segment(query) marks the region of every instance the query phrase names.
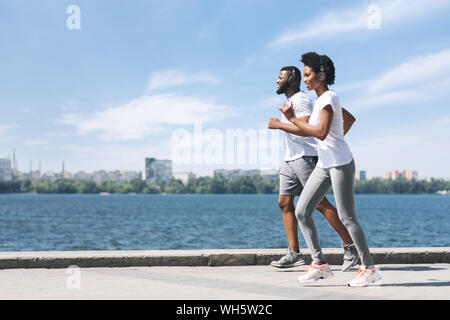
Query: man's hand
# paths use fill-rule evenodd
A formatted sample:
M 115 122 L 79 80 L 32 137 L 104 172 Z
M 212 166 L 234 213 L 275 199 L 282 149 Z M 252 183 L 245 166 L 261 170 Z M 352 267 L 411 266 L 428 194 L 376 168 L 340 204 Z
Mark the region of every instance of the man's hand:
M 292 122 L 296 119 L 294 109 L 292 104 L 290 105 L 286 104 L 280 109 L 279 109 L 284 115 L 288 121 Z
M 281 123 L 279 119 L 277 118 L 270 118 L 268 125 L 268 128 L 271 129 L 280 129 L 280 125 Z

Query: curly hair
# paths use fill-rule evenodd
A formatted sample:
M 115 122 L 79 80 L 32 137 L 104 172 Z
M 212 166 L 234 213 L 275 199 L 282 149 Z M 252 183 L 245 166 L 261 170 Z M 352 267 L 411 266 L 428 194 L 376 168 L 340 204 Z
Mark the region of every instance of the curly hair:
M 328 86 L 334 84 L 335 78 L 335 69 L 333 61 L 329 57 L 325 55 L 320 55 L 315 52 L 308 52 L 303 54 L 300 61 L 306 66 L 311 67 L 316 74 L 320 72 L 321 64 L 322 63 L 323 68 L 326 75 L 326 79 L 325 81 Z

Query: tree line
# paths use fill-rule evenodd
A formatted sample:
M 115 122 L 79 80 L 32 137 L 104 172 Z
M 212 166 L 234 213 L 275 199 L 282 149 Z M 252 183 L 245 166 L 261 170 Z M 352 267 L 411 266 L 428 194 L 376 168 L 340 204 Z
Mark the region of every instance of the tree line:
M 109 181 L 98 184 L 92 181 L 62 179 L 54 181 L 39 181 L 35 182 L 25 181 L 0 181 L 0 193 L 27 193 L 50 194 L 97 194 L 103 192 L 115 194 L 127 194 L 131 193 L 142 194 L 157 194 L 161 193 L 178 194 L 277 194 L 279 190 L 279 178 L 270 182 L 257 175 L 253 176 L 243 176 L 231 180 L 220 177 L 201 177 L 189 179 L 186 185 L 180 180 L 173 179 L 167 182 L 161 181 L 154 184 L 149 182 L 138 179 L 133 180 L 127 183 L 121 183 Z M 386 180 L 378 178 L 364 181 L 355 180 L 355 194 L 433 194 L 441 190 L 450 190 L 450 182 L 443 179 L 417 180 L 408 180 L 401 178 L 393 180 Z
M 399 178 L 392 180 L 386 180 L 378 178 L 367 180 L 356 180 L 354 189 L 356 194 L 433 194 L 439 191 L 446 190 L 450 191 L 450 181 L 446 181 L 445 179 L 438 179 L 432 178 L 429 180 L 408 180 L 404 178 Z

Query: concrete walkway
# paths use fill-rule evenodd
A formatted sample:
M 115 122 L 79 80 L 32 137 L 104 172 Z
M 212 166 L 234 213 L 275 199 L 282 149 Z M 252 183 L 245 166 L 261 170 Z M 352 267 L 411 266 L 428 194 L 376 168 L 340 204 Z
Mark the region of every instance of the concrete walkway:
M 335 274 L 333 278 L 302 286 L 295 279 L 306 270 L 307 266 L 284 270 L 272 268 L 268 264 L 286 253 L 286 249 L 232 249 L 210 250 L 147 250 L 125 251 L 65 251 L 43 252 L 0 252 L 0 299 L 115 299 L 232 300 L 341 299 L 441 299 L 450 300 L 450 248 L 375 248 L 371 250 L 375 263 L 381 268 L 382 280 L 375 285 L 368 288 L 348 288 L 347 283 L 356 275 L 356 269 L 347 273 L 340 272 L 343 255 L 343 248 L 333 248 L 323 249 L 324 256 Z M 310 264 L 310 257 L 307 249 L 302 249 L 306 263 Z
M 195 300 L 246 299 L 250 300 L 323 299 L 450 299 L 450 263 L 438 263 L 434 264 L 380 264 L 382 279 L 378 284 L 365 288 L 350 288 L 345 284 L 356 275 L 356 269 L 346 273 L 340 272 L 340 266 L 333 264 L 332 269 L 335 274 L 334 278 L 318 281 L 308 285 L 301 285 L 295 280 L 308 266 L 303 266 L 287 270 L 281 270 L 259 265 L 210 267 L 206 266 L 188 267 L 183 266 L 173 267 L 160 266 L 144 267 L 61 268 L 57 269 L 8 269 L 0 270 L 0 299 L 152 299 Z

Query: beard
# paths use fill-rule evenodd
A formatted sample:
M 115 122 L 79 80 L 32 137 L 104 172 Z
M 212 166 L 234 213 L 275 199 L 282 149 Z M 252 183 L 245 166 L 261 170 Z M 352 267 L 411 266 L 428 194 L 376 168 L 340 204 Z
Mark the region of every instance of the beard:
M 285 83 L 281 85 L 279 89 L 277 89 L 276 93 L 279 94 L 284 94 L 287 89 L 289 86 L 288 82 L 286 81 Z

